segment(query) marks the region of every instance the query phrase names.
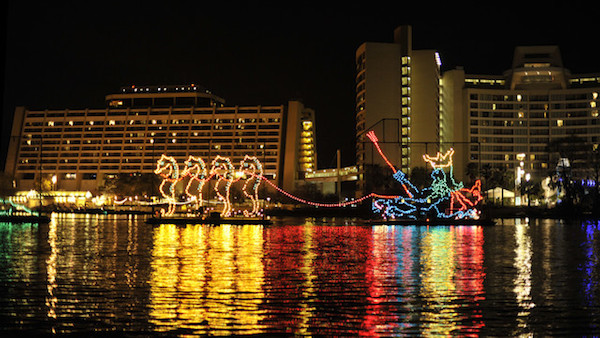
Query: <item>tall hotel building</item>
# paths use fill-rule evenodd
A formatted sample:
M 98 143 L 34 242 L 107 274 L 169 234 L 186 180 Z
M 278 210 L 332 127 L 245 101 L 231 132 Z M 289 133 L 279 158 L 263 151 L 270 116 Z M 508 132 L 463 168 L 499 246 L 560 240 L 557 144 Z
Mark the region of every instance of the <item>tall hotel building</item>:
M 359 46 L 356 52 L 356 157 L 358 171 L 358 194 L 365 193 L 365 176 L 370 165 L 385 165 L 383 161 L 366 136 L 367 131 L 373 130 L 377 136 L 382 149 L 390 161 L 397 167 L 407 173 L 415 166 L 425 166 L 421 156 L 426 152 L 435 152 L 439 149 L 442 117 L 440 107 L 440 59 L 436 50 L 412 50 L 412 26 L 400 26 L 394 32 L 394 43 L 366 42 Z
M 442 80 L 443 96 L 443 111 L 453 119 L 441 135 L 441 140 L 469 142 L 469 147 L 455 156 L 455 162 L 464 164 L 455 166 L 456 174 L 462 174 L 466 163 L 471 162 L 514 170 L 521 169 L 539 180 L 545 177 L 557 167 L 559 156 L 548 148 L 549 144 L 563 142 L 565 138 L 574 135 L 578 137 L 585 152 L 591 152 L 597 149 L 600 142 L 600 119 L 598 111 L 600 103 L 600 74 L 572 74 L 563 65 L 558 46 L 528 46 L 515 48 L 512 68 L 499 75 L 472 75 L 459 68 L 445 72 Z M 585 155 L 569 159 L 574 176 L 580 178 L 591 176 L 591 168 Z
M 564 67 L 558 46 L 537 46 L 519 47 L 515 48 L 512 68 L 499 75 L 468 75 L 462 67 L 440 73 L 440 57 L 434 50 L 413 50 L 411 46 L 411 26 L 401 26 L 394 31 L 394 43 L 363 43 L 356 52 L 357 77 L 356 100 L 357 163 L 359 171 L 359 187 L 365 188 L 365 167 L 371 164 L 383 164 L 364 133 L 373 129 L 381 142 L 383 150 L 394 165 L 406 172 L 415 167 L 424 165 L 421 155 L 454 148 L 454 176 L 464 181 L 468 163 L 476 163 L 478 167 L 489 165 L 515 171 L 519 168 L 538 179 L 546 177 L 557 165 L 558 155 L 548 152 L 548 145 L 575 134 L 590 151 L 597 149 L 600 142 L 600 74 L 572 74 Z M 583 178 L 587 175 L 585 157 L 570 162 L 577 176 Z
M 34 189 L 38 180 L 56 177 L 56 190 L 97 192 L 105 179 L 126 173 L 152 173 L 162 153 L 175 157 L 180 165 L 191 155 L 202 158 L 208 165 L 218 155 L 229 157 L 237 167 L 245 155 L 256 156 L 263 164 L 265 176 L 277 185 L 292 190 L 305 173 L 316 169 L 316 152 L 314 111 L 303 106 L 301 102 L 291 101 L 286 105 L 262 106 L 226 106 L 223 99 L 195 85 L 165 86 L 123 87 L 119 93 L 106 96 L 107 108 L 101 109 L 31 111 L 23 107 L 16 107 L 5 171 L 15 177 L 19 190 Z

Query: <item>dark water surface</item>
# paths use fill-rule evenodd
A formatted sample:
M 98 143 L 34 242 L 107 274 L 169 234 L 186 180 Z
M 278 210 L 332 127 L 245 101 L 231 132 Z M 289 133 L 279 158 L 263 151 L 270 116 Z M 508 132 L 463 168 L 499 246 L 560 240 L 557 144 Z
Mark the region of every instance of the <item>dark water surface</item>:
M 146 225 L 142 217 L 54 214 L 50 225 L 35 225 L 0 223 L 0 336 L 24 332 L 33 333 L 83 334 L 88 332 L 149 335 L 160 333 L 179 335 L 191 334 L 234 335 L 253 334 L 347 336 L 444 335 L 560 335 L 575 336 L 600 334 L 600 226 L 598 221 L 569 222 L 550 220 L 506 220 L 494 227 L 460 226 L 360 226 L 346 220 L 330 220 L 325 224 L 308 219 L 284 219 L 271 226 Z

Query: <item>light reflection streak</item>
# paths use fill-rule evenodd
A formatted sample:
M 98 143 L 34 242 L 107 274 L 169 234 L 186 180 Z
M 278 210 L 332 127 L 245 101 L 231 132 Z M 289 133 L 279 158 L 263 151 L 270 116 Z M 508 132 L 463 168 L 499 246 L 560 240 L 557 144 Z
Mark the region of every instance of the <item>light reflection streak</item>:
M 45 303 L 48 308 L 47 317 L 54 319 L 57 318 L 56 312 L 57 298 L 54 293 L 54 291 L 57 287 L 56 277 L 57 271 L 57 263 L 58 251 L 56 242 L 57 240 L 57 221 L 53 213 L 53 216 L 49 224 L 48 239 L 48 243 L 50 250 L 50 254 L 46 260 L 47 282 L 47 290 L 48 292 Z
M 420 294 L 425 300 L 422 313 L 423 329 L 422 334 L 426 336 L 437 335 L 449 335 L 458 328 L 456 306 L 453 302 L 456 292 L 456 286 L 454 282 L 454 276 L 456 271 L 455 262 L 456 258 L 454 249 L 455 243 L 454 233 L 451 228 L 443 227 L 432 227 L 426 233 L 422 240 L 421 245 L 422 286 Z
M 556 229 L 559 227 L 558 224 L 554 224 L 550 225 L 549 223 L 545 222 L 542 224 L 538 224 L 543 232 L 542 237 L 543 248 L 542 249 L 542 268 L 540 272 L 545 275 L 541 282 L 541 289 L 547 296 L 551 297 L 552 291 L 552 275 L 551 277 L 552 269 L 551 265 L 552 259 L 552 249 L 557 251 L 561 248 L 553 248 L 552 246 L 554 242 L 551 237 L 552 229 Z M 538 219 L 536 222 L 540 222 Z
M 401 319 L 397 315 L 398 311 L 395 310 L 393 305 L 399 302 L 396 292 L 392 292 L 393 285 L 388 285 L 390 278 L 397 274 L 398 264 L 396 254 L 395 231 L 393 226 L 379 226 L 373 228 L 370 240 L 370 252 L 368 256 L 366 281 L 368 289 L 368 303 L 363 326 L 366 330 L 365 334 L 370 336 L 397 331 Z
M 307 222 L 303 227 L 303 250 L 302 263 L 300 270 L 303 276 L 302 299 L 299 305 L 299 320 L 298 327 L 296 335 L 309 335 L 310 321 L 316 309 L 313 304 L 316 295 L 315 288 L 315 281 L 316 277 L 314 269 L 314 263 L 316 256 L 314 249 L 313 237 L 314 235 L 314 222 Z
M 416 226 L 403 226 L 399 228 L 401 236 L 400 239 L 401 247 L 401 251 L 399 259 L 401 266 L 398 272 L 403 288 L 400 293 L 404 295 L 403 300 L 406 315 L 401 325 L 401 332 L 406 331 L 410 332 L 417 327 L 418 317 L 418 313 L 415 309 L 416 296 L 418 288 L 418 280 L 417 280 L 419 265 L 419 240 Z
M 485 275 L 483 264 L 484 264 L 484 254 L 483 247 L 484 241 L 483 228 L 479 226 L 460 226 L 456 228 L 456 243 L 455 247 L 457 274 L 455 277 L 457 292 L 457 296 L 461 298 L 473 307 L 473 309 L 466 318 L 471 324 L 467 327 L 462 327 L 463 331 L 472 334 L 477 334 L 486 325 L 482 319 L 482 311 L 479 303 L 485 299 L 484 283 Z
M 535 304 L 532 300 L 531 294 L 532 284 L 532 243 L 531 238 L 528 232 L 528 222 L 521 223 L 519 220 L 515 226 L 515 236 L 516 244 L 514 265 L 517 271 L 514 281 L 514 291 L 516 295 L 517 304 L 520 308 L 517 319 L 519 330 L 518 334 L 526 333 L 530 332 L 529 321 L 529 317 L 531 313 L 531 309 L 535 307 Z
M 586 242 L 584 242 L 584 252 L 586 259 L 583 265 L 584 276 L 583 285 L 583 289 L 586 305 L 593 307 L 598 305 L 598 300 L 595 295 L 597 295 L 599 284 L 598 278 L 600 272 L 598 267 L 600 263 L 600 253 L 597 251 L 600 246 L 598 242 L 600 230 L 600 221 L 589 221 L 582 224 L 583 229 L 586 236 Z
M 151 323 L 155 324 L 159 331 L 185 329 L 201 334 L 209 334 L 229 335 L 238 333 L 251 334 L 260 333 L 263 314 L 259 307 L 264 298 L 263 287 L 264 282 L 263 251 L 263 229 L 259 226 L 241 226 L 223 225 L 219 226 L 189 225 L 184 228 L 179 228 L 174 225 L 162 225 L 155 229 L 154 244 L 152 255 L 152 270 L 150 278 L 150 311 Z

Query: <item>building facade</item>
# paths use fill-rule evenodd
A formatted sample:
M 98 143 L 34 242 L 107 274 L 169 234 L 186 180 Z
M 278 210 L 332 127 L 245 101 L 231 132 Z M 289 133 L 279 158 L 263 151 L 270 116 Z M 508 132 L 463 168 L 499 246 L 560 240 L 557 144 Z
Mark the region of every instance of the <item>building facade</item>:
M 440 139 L 440 61 L 439 54 L 434 50 L 412 50 L 412 28 L 408 26 L 401 26 L 394 31 L 394 43 L 379 43 L 367 42 L 360 45 L 356 52 L 356 158 L 358 170 L 358 195 L 366 193 L 365 189 L 367 170 L 369 166 L 385 166 L 383 160 L 377 153 L 365 134 L 372 130 L 376 133 L 382 149 L 391 162 L 399 169 L 408 173 L 412 167 L 425 165 L 421 156 L 426 152 L 434 152 L 439 149 Z
M 515 48 L 512 68 L 500 75 L 469 75 L 461 68 L 445 72 L 442 80 L 444 112 L 453 118 L 442 139 L 466 142 L 470 146 L 455 158 L 460 163 L 470 162 L 513 171 L 517 174 L 528 173 L 539 179 L 547 176 L 554 171 L 561 156 L 570 157 L 570 165 L 575 177 L 584 178 L 591 175 L 589 154 L 594 153 L 600 143 L 600 119 L 598 111 L 600 87 L 600 74 L 573 74 L 563 66 L 561 55 L 558 46 L 529 46 Z M 569 138 L 575 139 L 571 151 L 563 151 L 562 155 L 557 152 L 556 148 L 569 148 Z M 459 175 L 463 174 L 464 166 L 455 166 Z
M 295 100 L 285 105 L 253 106 L 226 106 L 223 99 L 195 85 L 178 86 L 134 86 L 121 88 L 120 92 L 106 96 L 106 108 L 100 109 L 31 111 L 23 107 L 16 107 L 5 172 L 14 176 L 19 190 L 35 189 L 37 182 L 51 179 L 56 190 L 89 191 L 96 195 L 106 179 L 128 173 L 153 173 L 158 159 L 164 154 L 172 156 L 182 165 L 189 155 L 202 158 L 208 165 L 218 155 L 230 158 L 234 165 L 238 165 L 245 155 L 255 156 L 263 163 L 264 176 L 279 186 L 289 186 L 312 166 L 316 166 L 316 150 L 314 132 L 310 139 L 297 136 L 308 120 L 314 129 L 314 113 Z M 314 161 L 288 161 L 284 154 L 287 145 L 299 149 L 310 148 Z M 310 112 L 311 118 L 306 118 L 306 111 Z M 299 129 L 290 133 L 286 131 L 294 128 Z

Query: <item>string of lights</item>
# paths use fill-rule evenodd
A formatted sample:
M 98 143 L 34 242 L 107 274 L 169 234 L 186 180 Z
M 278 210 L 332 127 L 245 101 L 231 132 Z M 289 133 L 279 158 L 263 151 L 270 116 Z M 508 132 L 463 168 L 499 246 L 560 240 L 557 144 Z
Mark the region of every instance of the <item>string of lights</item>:
M 234 180 L 234 173 L 235 169 L 229 158 L 218 155 L 213 161 L 210 173 L 218 178 L 217 182 L 214 187 L 214 190 L 219 198 L 224 202 L 224 206 L 220 216 L 229 217 L 232 211 L 232 207 L 230 199 L 230 188 Z M 223 185 L 223 192 L 219 189 Z
M 277 190 L 277 191 L 286 196 L 301 203 L 318 207 L 343 207 L 358 204 L 367 199 L 372 197 L 376 197 L 388 199 L 396 198 L 399 196 L 390 196 L 380 195 L 375 193 L 371 193 L 360 198 L 354 200 L 336 203 L 323 203 L 311 201 L 301 198 L 290 193 L 277 186 L 273 183 L 263 178 L 266 182 Z

